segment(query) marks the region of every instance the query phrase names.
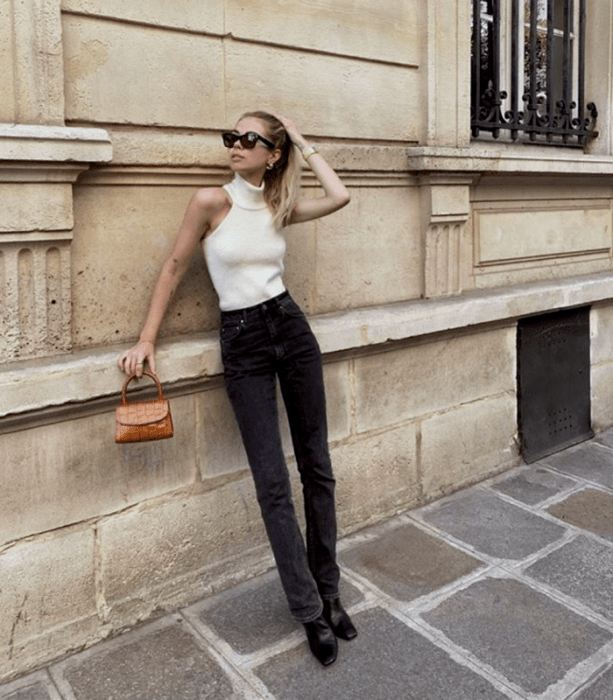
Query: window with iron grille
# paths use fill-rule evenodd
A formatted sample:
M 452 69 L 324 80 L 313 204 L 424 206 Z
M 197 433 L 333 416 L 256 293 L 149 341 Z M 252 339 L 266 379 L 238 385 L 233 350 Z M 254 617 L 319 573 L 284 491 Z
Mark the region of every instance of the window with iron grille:
M 472 89 L 471 120 L 472 136 L 477 137 L 485 132 L 495 139 L 501 138 L 584 147 L 588 139 L 598 136 L 595 128 L 597 109 L 594 103 L 585 101 L 585 62 L 586 0 L 472 0 Z

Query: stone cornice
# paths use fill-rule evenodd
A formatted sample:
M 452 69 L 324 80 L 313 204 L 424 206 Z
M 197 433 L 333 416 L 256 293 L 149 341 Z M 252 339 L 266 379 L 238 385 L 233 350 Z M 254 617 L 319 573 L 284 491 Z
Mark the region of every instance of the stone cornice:
M 145 166 L 119 165 L 111 164 L 93 167 L 79 177 L 79 185 L 104 186 L 173 186 L 196 187 L 220 186 L 232 180 L 232 172 L 225 166 L 200 167 L 196 166 L 190 167 Z M 348 170 L 337 168 L 347 186 L 378 187 L 404 187 L 416 185 L 416 180 L 405 171 L 391 172 L 376 170 Z M 318 182 L 311 170 L 305 169 L 302 173 L 302 185 L 306 187 L 318 187 Z
M 586 154 L 582 151 L 549 147 L 513 146 L 509 145 L 491 146 L 476 144 L 468 148 L 412 147 L 406 150 L 408 158 L 408 170 L 415 174 L 427 173 L 494 174 L 537 174 L 577 176 L 581 175 L 606 176 L 613 174 L 613 156 L 595 155 Z
M 31 161 L 55 163 L 68 162 L 88 163 L 93 162 L 109 162 L 112 158 L 112 145 L 106 130 L 95 128 L 10 124 L 0 124 L 0 161 Z
M 32 162 L 14 161 L 0 161 L 0 183 L 28 183 L 32 182 L 39 183 L 75 183 L 81 173 L 90 168 L 89 163 L 52 161 Z
M 613 299 L 613 275 L 607 273 L 472 292 L 458 296 L 412 301 L 327 314 L 311 318 L 311 323 L 324 354 L 328 356 L 338 353 L 375 351 L 385 345 L 414 340 L 441 333 L 460 332 L 491 324 L 512 323 L 519 317 L 552 311 L 558 309 L 591 304 Z M 54 421 L 61 420 L 58 411 L 74 417 L 79 415 L 80 406 L 103 399 L 118 398 L 123 379 L 115 361 L 124 346 L 83 351 L 66 356 L 9 364 L 0 371 L 0 429 L 15 429 L 19 415 L 27 414 L 31 417 L 55 407 Z M 187 338 L 161 342 L 156 355 L 159 373 L 166 386 L 195 383 L 200 386 L 213 379 L 217 381 L 222 371 L 217 332 Z M 19 427 L 29 427 L 27 421 Z M 104 410 L 109 410 L 108 400 Z

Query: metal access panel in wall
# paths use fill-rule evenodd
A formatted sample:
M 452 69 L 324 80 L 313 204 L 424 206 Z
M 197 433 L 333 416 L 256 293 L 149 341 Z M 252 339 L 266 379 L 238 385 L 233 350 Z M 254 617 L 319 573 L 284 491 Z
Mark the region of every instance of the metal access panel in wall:
M 523 457 L 527 464 L 594 436 L 591 428 L 589 307 L 577 309 L 566 310 L 520 320 L 518 324 L 518 419 L 520 444 Z

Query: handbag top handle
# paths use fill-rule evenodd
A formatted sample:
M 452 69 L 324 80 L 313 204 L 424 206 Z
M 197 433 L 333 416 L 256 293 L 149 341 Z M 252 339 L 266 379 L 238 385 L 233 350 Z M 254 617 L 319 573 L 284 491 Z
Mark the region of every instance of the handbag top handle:
M 153 379 L 157 385 L 158 391 L 158 399 L 164 399 L 162 387 L 161 383 L 157 375 L 151 372 L 147 371 L 143 371 L 143 376 L 147 376 Z M 128 385 L 132 380 L 136 378 L 135 373 L 127 378 L 123 386 L 122 391 L 122 405 L 128 405 L 127 396 L 127 389 Z

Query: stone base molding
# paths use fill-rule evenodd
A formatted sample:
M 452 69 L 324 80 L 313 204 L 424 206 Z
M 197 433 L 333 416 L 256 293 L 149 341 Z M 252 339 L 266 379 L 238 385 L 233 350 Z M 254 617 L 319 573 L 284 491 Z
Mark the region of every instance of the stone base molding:
M 532 283 L 493 290 L 480 290 L 453 297 L 429 299 L 320 315 L 310 319 L 324 356 L 335 357 L 344 354 L 378 353 L 384 346 L 407 342 L 426 342 L 432 337 L 510 323 L 521 317 L 569 307 L 605 303 L 610 300 L 613 277 L 609 272 L 595 275 Z M 48 413 L 50 421 L 58 420 L 58 413 L 76 414 L 87 403 L 117 397 L 122 376 L 115 363 L 125 345 L 76 352 L 53 360 L 10 363 L 0 374 L 0 432 L 15 429 L 15 419 L 24 428 L 28 426 L 27 416 L 36 424 Z M 157 354 L 158 372 L 165 384 L 181 386 L 184 391 L 189 383 L 201 384 L 221 376 L 222 369 L 217 332 L 161 342 Z M 109 404 L 100 404 L 100 410 L 108 410 Z

